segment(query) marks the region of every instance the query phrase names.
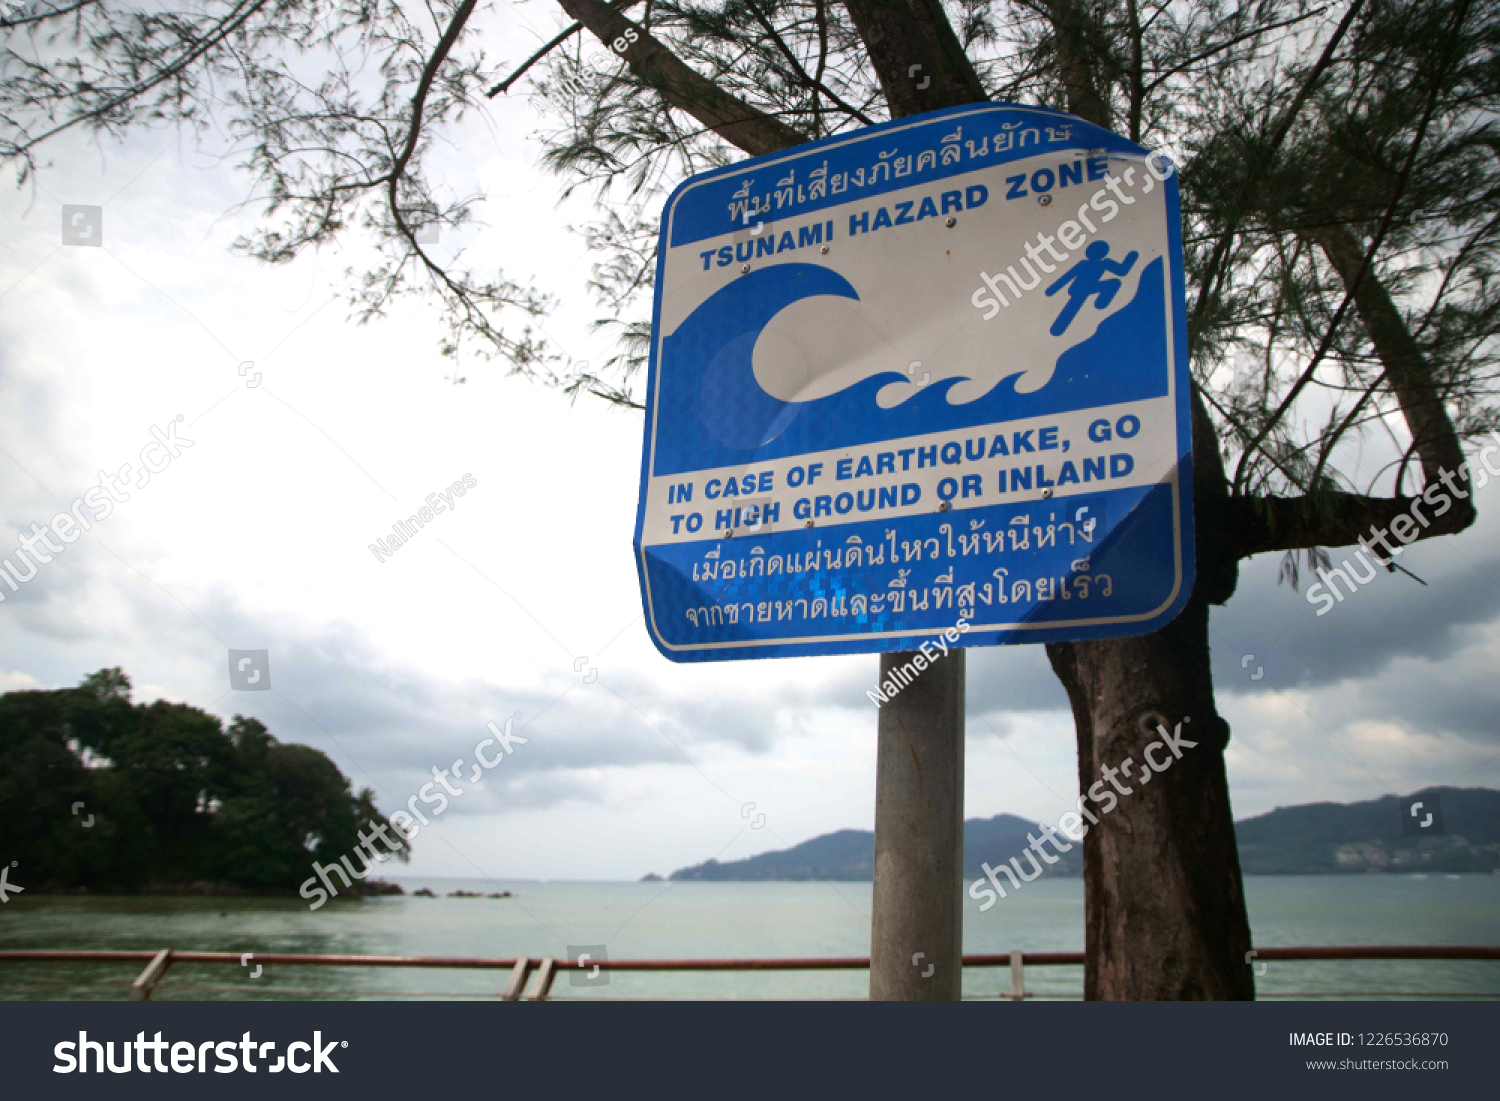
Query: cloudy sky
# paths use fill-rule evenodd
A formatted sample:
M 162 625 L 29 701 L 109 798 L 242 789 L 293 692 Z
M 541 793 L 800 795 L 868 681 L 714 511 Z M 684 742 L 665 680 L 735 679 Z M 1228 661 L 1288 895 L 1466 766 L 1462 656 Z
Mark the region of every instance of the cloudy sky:
M 419 837 L 410 875 L 620 879 L 787 846 L 836 828 L 873 826 L 875 656 L 673 665 L 654 651 L 643 628 L 630 546 L 642 432 L 640 416 L 564 399 L 476 360 L 454 365 L 435 351 L 442 332 L 434 312 L 413 303 L 366 327 L 352 325 L 337 295 L 359 243 L 272 271 L 229 254 L 228 244 L 255 223 L 250 183 L 219 143 L 158 130 L 117 145 L 61 144 L 34 185 L 0 193 L 0 552 L 138 454 L 168 424 L 193 444 L 0 606 L 0 689 L 68 686 L 102 666 L 124 666 L 140 700 L 164 698 L 263 720 L 279 738 L 320 747 L 388 812 L 510 716 L 527 742 Z M 1277 555 L 1247 564 L 1235 599 L 1212 618 L 1216 685 L 1234 736 L 1227 756 L 1237 817 L 1305 801 L 1369 799 L 1437 783 L 1499 787 L 1500 493 L 1490 492 L 1473 531 L 1413 547 L 1402 560 L 1429 584 L 1386 574 L 1321 619 L 1302 595 L 1276 583 Z M 454 245 L 561 300 L 545 333 L 575 358 L 601 359 L 607 349 L 588 333 L 590 256 L 568 226 L 590 218 L 584 201 L 557 204 L 558 181 L 539 170 L 533 107 L 513 97 L 453 134 L 441 162 L 446 187 L 483 193 L 479 227 Z M 1077 794 L 1071 716 L 1039 646 L 970 652 L 966 814 L 1055 818 Z M 476 486 L 385 563 L 366 548 L 427 496 L 469 475 Z M 228 649 L 269 650 L 271 692 L 230 691 Z M 61 245 L 63 204 L 103 206 L 103 247 Z M 522 57 L 553 25 L 531 10 L 499 55 Z

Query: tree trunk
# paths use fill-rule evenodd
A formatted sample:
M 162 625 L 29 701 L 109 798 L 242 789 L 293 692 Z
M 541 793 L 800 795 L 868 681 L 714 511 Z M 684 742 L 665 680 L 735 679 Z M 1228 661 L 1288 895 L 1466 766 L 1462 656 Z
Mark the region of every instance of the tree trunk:
M 1253 975 L 1245 957 L 1251 946 L 1223 756 L 1230 730 L 1215 710 L 1207 632 L 1209 604 L 1223 604 L 1235 590 L 1239 555 L 1217 435 L 1195 390 L 1193 408 L 1196 583 L 1191 601 L 1172 623 L 1153 634 L 1105 641 L 1048 644 L 1048 658 L 1068 693 L 1075 718 L 1081 795 L 1128 759 L 1137 778 L 1148 746 L 1161 739 L 1157 724 L 1198 743 L 1144 785 L 1122 776 L 1113 813 L 1099 815 L 1099 804 L 1084 803 L 1100 820 L 1084 836 L 1086 947 L 1085 997 L 1089 999 L 1253 999 Z M 1078 0 L 1050 0 L 1047 6 L 1068 110 L 1101 127 L 1112 128 L 1109 107 L 1096 79 L 1097 52 L 1088 43 L 1103 33 L 1095 14 Z
M 1107 814 L 1108 799 L 1083 803 L 1099 820 L 1083 837 L 1087 956 L 1084 996 L 1089 999 L 1249 999 L 1255 992 L 1246 954 L 1251 947 L 1223 756 L 1230 728 L 1216 713 L 1209 665 L 1208 604 L 1196 594 L 1182 614 L 1164 629 L 1149 635 L 1109 641 L 1049 645 L 1048 654 L 1070 697 L 1077 730 L 1080 792 L 1117 793 L 1118 804 Z M 1171 764 L 1141 784 L 1148 748 L 1154 764 Z M 1179 758 L 1169 746 L 1151 746 L 1163 741 L 1160 726 L 1179 741 Z
M 1119 803 L 1108 814 L 1092 799 L 1084 804 L 1097 818 L 1083 839 L 1087 954 L 1084 995 L 1090 999 L 1253 999 L 1253 973 L 1246 959 L 1251 943 L 1223 756 L 1230 730 L 1215 708 L 1208 634 L 1209 605 L 1226 603 L 1238 582 L 1238 549 L 1222 461 L 1211 421 L 1196 391 L 1193 398 L 1195 550 L 1196 580 L 1192 598 L 1177 619 L 1153 634 L 1104 641 L 1048 644 L 1048 658 L 1070 697 L 1077 733 L 1080 793 L 1114 791 Z M 1181 756 L 1153 748 L 1151 763 L 1173 762 L 1144 784 L 1137 782 L 1152 742 L 1163 741 L 1159 726 L 1177 738 L 1181 722 Z M 1111 787 L 1104 769 L 1120 769 L 1128 758 L 1132 768 L 1115 779 L 1129 794 Z

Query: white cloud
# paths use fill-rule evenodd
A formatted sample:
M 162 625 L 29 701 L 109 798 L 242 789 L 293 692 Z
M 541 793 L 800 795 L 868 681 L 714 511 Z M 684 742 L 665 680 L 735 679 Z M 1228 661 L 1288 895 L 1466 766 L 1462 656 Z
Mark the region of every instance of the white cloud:
M 12 692 L 46 688 L 32 676 L 24 672 L 18 672 L 0 671 L 0 692 Z

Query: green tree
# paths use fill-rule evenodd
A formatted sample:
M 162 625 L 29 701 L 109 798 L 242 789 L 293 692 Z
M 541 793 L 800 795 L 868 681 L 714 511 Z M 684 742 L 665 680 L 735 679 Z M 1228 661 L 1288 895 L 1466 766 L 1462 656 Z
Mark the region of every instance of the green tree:
M 20 860 L 27 876 L 39 865 L 50 867 L 65 859 L 71 863 L 82 857 L 58 842 L 67 835 L 61 829 L 71 815 L 72 804 L 89 796 L 87 778 L 79 758 L 67 748 L 68 731 L 63 708 L 54 693 L 29 691 L 0 695 L 0 780 L 0 861 Z
M 183 704 L 131 705 L 129 679 L 113 668 L 91 675 L 76 689 L 0 694 L 0 757 L 8 766 L 0 776 L 0 857 L 21 860 L 30 884 L 123 889 L 204 881 L 278 890 L 294 889 L 308 875 L 314 856 L 351 852 L 372 823 L 386 823 L 367 788 L 355 795 L 349 782 L 323 753 L 308 746 L 280 743 L 255 719 L 236 716 L 226 733 L 217 717 Z M 404 843 L 394 856 L 405 861 L 410 848 Z

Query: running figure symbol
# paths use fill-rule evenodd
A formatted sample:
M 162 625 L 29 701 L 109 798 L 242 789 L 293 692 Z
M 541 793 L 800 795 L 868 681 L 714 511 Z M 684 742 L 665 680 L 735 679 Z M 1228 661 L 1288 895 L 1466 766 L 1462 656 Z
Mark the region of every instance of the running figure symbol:
M 1104 279 L 1105 274 L 1124 276 L 1130 272 L 1139 255 L 1132 250 L 1121 263 L 1109 260 L 1110 245 L 1102 240 L 1089 243 L 1085 259 L 1079 261 L 1046 289 L 1045 294 L 1049 296 L 1071 283 L 1068 289 L 1068 301 L 1050 329 L 1052 336 L 1060 336 L 1065 332 L 1090 297 L 1095 297 L 1096 308 L 1102 310 L 1108 307 L 1122 285 L 1119 279 Z

